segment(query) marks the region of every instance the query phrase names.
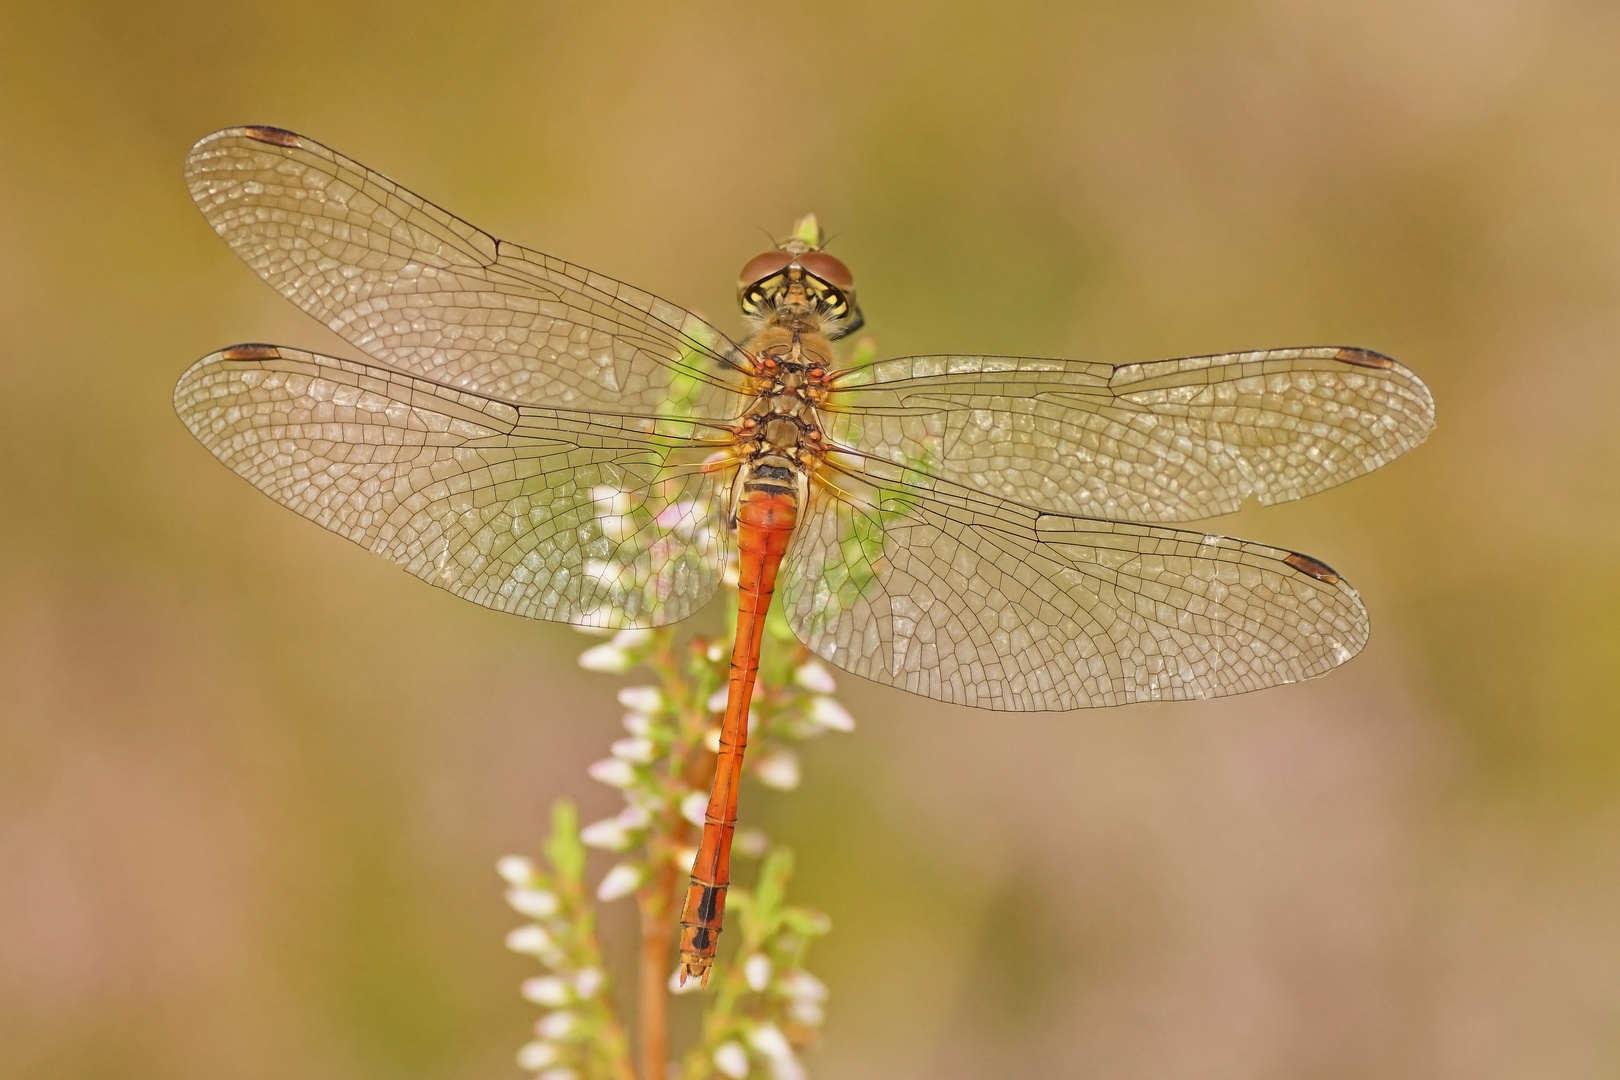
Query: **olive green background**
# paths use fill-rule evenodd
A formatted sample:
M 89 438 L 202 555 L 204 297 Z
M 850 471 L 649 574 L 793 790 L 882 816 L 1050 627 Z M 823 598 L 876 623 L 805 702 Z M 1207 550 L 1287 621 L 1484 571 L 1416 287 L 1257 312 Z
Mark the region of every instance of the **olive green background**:
M 1328 679 L 1221 702 L 1036 717 L 978 713 L 843 679 L 859 730 L 811 745 L 800 792 L 745 791 L 743 813 L 801 852 L 796 895 L 829 911 L 836 927 L 812 964 L 834 993 L 812 1077 L 1597 1078 L 1620 1073 L 1620 7 L 1576 0 L 1002 4 L 449 3 L 5 3 L 0 6 L 0 1075 L 15 1079 L 508 1078 L 534 1012 L 515 992 L 532 967 L 500 944 L 511 925 L 492 862 L 538 844 L 545 807 L 564 794 L 599 815 L 614 797 L 583 774 L 617 731 L 616 680 L 577 669 L 575 632 L 491 613 L 432 589 L 277 506 L 214 462 L 171 415 L 171 385 L 192 360 L 227 343 L 264 340 L 353 354 L 254 277 L 201 221 L 179 178 L 188 145 L 215 127 L 264 122 L 312 134 L 494 232 L 667 295 L 734 330 L 733 275 L 797 214 L 817 210 L 855 274 L 880 352 L 991 351 L 1127 360 L 1265 346 L 1355 343 L 1395 355 L 1430 381 L 1440 420 L 1430 443 L 1372 476 L 1298 504 L 1240 513 L 1216 528 L 1315 554 L 1357 584 L 1375 623 L 1366 653 Z M 622 971 L 627 910 L 607 923 Z

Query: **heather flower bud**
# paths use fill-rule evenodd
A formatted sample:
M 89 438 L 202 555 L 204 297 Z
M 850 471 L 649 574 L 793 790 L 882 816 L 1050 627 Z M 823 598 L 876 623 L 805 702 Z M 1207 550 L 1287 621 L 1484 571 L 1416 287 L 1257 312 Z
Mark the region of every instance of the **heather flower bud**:
M 609 748 L 613 756 L 637 764 L 647 764 L 654 760 L 656 748 L 650 739 L 639 737 L 615 740 Z
M 829 990 L 823 982 L 808 972 L 801 970 L 794 970 L 783 975 L 779 985 L 784 995 L 799 1000 L 818 1002 L 826 1001 Z
M 513 930 L 506 937 L 505 944 L 512 951 L 538 957 L 552 950 L 553 944 L 551 937 L 543 928 L 537 925 L 527 925 Z
M 537 1074 L 536 1080 L 579 1080 L 577 1072 L 571 1068 L 563 1067 L 554 1067 Z
M 762 992 L 769 984 L 772 972 L 772 965 L 770 960 L 765 954 L 755 953 L 747 958 L 744 964 L 744 973 L 745 981 L 750 989 L 756 992 Z
M 580 830 L 580 841 L 589 847 L 616 852 L 626 850 L 632 844 L 632 838 L 629 832 L 617 818 L 608 818 L 587 825 Z
M 755 1027 L 748 1035 L 749 1044 L 761 1055 L 775 1062 L 791 1059 L 793 1055 L 791 1047 L 783 1033 L 772 1023 L 766 1022 Z
M 596 894 L 598 899 L 607 902 L 627 896 L 635 892 L 642 882 L 644 874 L 641 867 L 632 863 L 620 863 L 610 869 L 599 885 Z
M 602 987 L 605 981 L 605 977 L 602 971 L 596 968 L 584 968 L 576 974 L 574 982 L 574 990 L 581 999 L 588 999 L 597 993 Z
M 634 665 L 630 655 L 612 643 L 604 643 L 592 647 L 580 655 L 578 662 L 583 669 L 600 673 L 619 674 L 627 672 Z
M 637 686 L 620 689 L 617 700 L 627 709 L 646 714 L 655 714 L 662 710 L 665 705 L 663 694 L 658 688 L 650 686 Z
M 553 1008 L 568 1004 L 572 999 L 572 991 L 565 981 L 555 976 L 539 976 L 527 980 L 522 984 L 521 993 L 524 998 L 536 1004 Z
M 739 829 L 734 835 L 733 846 L 733 852 L 750 857 L 759 857 L 763 855 L 769 846 L 769 838 L 763 830 L 756 828 Z
M 701 827 L 705 824 L 705 816 L 710 796 L 700 791 L 693 791 L 684 796 L 680 804 L 680 811 L 683 818 L 694 825 Z
M 536 1033 L 545 1039 L 560 1040 L 565 1038 L 574 1031 L 577 1024 L 577 1017 L 572 1011 L 560 1010 L 548 1014 L 536 1022 L 535 1029 Z
M 606 758 L 598 761 L 589 766 L 587 770 L 589 776 L 606 785 L 623 789 L 636 783 L 636 771 L 631 763 L 619 758 Z
M 560 1051 L 554 1044 L 538 1040 L 527 1043 L 518 1051 L 517 1062 L 520 1068 L 527 1071 L 537 1071 L 553 1064 L 559 1059 Z
M 639 649 L 652 641 L 655 631 L 649 628 L 632 628 L 619 631 L 612 639 L 612 645 L 625 650 Z
M 509 884 L 515 886 L 524 886 L 534 879 L 536 869 L 533 861 L 523 856 L 508 855 L 499 859 L 496 865 L 497 873 Z
M 746 1050 L 742 1045 L 734 1041 L 727 1041 L 716 1048 L 713 1057 L 715 1069 L 732 1080 L 744 1080 L 749 1070 L 749 1062 Z
M 797 756 L 791 750 L 781 747 L 772 747 L 753 761 L 753 771 L 755 776 L 768 787 L 780 790 L 792 790 L 798 786 L 800 781 L 800 770 Z
M 816 660 L 812 659 L 800 666 L 794 673 L 794 681 L 803 688 L 819 694 L 832 694 L 836 688 L 836 682 L 826 667 Z
M 832 697 L 818 696 L 811 701 L 809 712 L 811 721 L 824 729 L 845 732 L 852 731 L 856 725 L 852 716 L 844 706 Z
M 560 903 L 556 895 L 548 890 L 529 888 L 515 888 L 507 891 L 505 897 L 510 906 L 519 912 L 532 918 L 543 919 L 556 914 L 560 907 Z
M 794 1000 L 789 1003 L 787 1010 L 788 1016 L 798 1023 L 808 1027 L 818 1027 L 824 1022 L 825 1014 L 823 1006 L 817 1002 L 804 1000 Z

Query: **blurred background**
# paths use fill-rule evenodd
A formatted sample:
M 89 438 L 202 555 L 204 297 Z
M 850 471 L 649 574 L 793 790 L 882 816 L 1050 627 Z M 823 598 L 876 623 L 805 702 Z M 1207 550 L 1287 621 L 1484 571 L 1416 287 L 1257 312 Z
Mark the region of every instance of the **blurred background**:
M 616 805 L 583 771 L 618 733 L 617 680 L 577 669 L 578 634 L 485 611 L 428 587 L 279 507 L 218 465 L 171 414 L 172 383 L 197 356 L 241 340 L 354 352 L 263 284 L 209 231 L 180 182 L 187 147 L 218 126 L 270 123 L 314 135 L 496 233 L 656 291 L 735 330 L 735 271 L 799 213 L 817 211 L 855 274 L 879 352 L 986 351 L 1134 360 L 1262 346 L 1350 343 L 1389 352 L 1425 376 L 1438 399 L 1438 432 L 1406 460 L 1302 503 L 1240 513 L 1213 527 L 1318 555 L 1356 583 L 1375 621 L 1365 655 L 1325 680 L 1231 700 L 1036 717 L 973 712 L 842 679 L 859 731 L 810 746 L 799 792 L 746 791 L 743 814 L 800 851 L 796 895 L 829 911 L 836 929 L 811 962 L 834 992 L 812 1077 L 1579 1078 L 1620 1073 L 1620 7 L 1588 0 L 1435 0 L 751 5 L 720 3 L 5 2 L 0 22 L 0 1074 L 12 1079 L 508 1078 L 534 1012 L 515 992 L 533 965 L 507 951 L 497 856 L 536 847 L 550 802 L 569 795 L 589 818 Z M 625 903 L 607 925 L 621 963 L 631 947 Z

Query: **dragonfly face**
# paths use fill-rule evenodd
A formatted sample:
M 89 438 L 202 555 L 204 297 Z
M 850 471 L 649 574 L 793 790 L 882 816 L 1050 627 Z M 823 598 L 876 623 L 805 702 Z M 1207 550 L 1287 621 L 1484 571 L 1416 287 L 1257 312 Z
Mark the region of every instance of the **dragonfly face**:
M 738 632 L 715 786 L 683 925 L 683 971 L 704 977 L 721 923 L 749 700 L 765 613 L 776 590 L 794 634 L 823 660 L 868 679 L 942 701 L 997 710 L 1053 710 L 1229 695 L 1320 676 L 1358 653 L 1370 632 L 1362 601 L 1340 575 L 1312 556 L 1178 527 L 1183 523 L 1315 493 L 1377 468 L 1420 443 L 1433 426 L 1433 398 L 1416 374 L 1377 352 L 1333 346 L 1277 349 L 1121 364 L 1010 356 L 921 355 L 839 370 L 831 343 L 862 325 L 853 277 L 809 229 L 744 266 L 738 300 L 755 325 L 744 347 L 681 307 L 603 275 L 497 239 L 315 141 L 275 128 L 230 128 L 200 140 L 186 162 L 187 186 L 210 224 L 266 281 L 370 357 L 362 362 L 269 345 L 238 346 L 207 356 L 183 374 L 174 394 L 179 416 L 213 454 L 270 496 L 434 584 L 488 607 L 541 619 L 620 627 L 663 625 L 697 611 L 713 594 L 733 551 L 741 564 Z
M 815 317 L 829 339 L 838 339 L 861 328 L 865 321 L 856 302 L 853 276 L 842 261 L 820 249 L 819 231 L 812 217 L 805 219 L 814 238 L 808 240 L 796 236 L 777 249 L 756 257 L 746 265 L 739 276 L 738 297 L 744 314 L 763 321 L 794 314 Z

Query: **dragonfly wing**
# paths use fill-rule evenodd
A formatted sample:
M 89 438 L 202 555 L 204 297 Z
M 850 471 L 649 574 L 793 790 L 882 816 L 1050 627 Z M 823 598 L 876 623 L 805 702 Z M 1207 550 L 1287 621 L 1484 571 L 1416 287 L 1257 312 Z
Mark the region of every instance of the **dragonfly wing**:
M 822 659 L 857 675 L 939 700 L 997 710 L 1038 711 L 1230 695 L 1319 676 L 1353 656 L 1368 640 L 1368 617 L 1354 589 L 1314 559 L 1268 546 L 1171 528 L 1043 513 L 943 481 L 832 466 L 826 469 L 786 558 L 781 593 L 788 618 L 799 638 Z
M 1435 409 L 1428 389 L 1416 375 L 1395 361 L 1367 350 L 1327 347 L 1213 355 L 1117 366 L 1071 360 L 967 356 L 919 356 L 886 361 L 847 372 L 824 410 L 824 429 L 834 442 L 863 455 L 928 472 L 1003 499 L 1075 515 L 1139 522 L 1184 522 L 1233 512 L 1250 496 L 1265 504 L 1297 499 L 1371 471 L 1419 444 L 1433 427 Z
M 639 418 L 514 405 L 375 366 L 279 347 L 238 346 L 203 358 L 182 376 L 175 390 L 176 410 L 191 432 L 223 462 L 283 505 L 407 569 L 423 580 L 490 608 L 535 618 L 614 627 L 651 626 L 677 620 L 701 607 L 718 585 L 725 556 L 725 479 L 686 460 L 696 452 L 695 442 L 658 434 Z
M 293 302 L 376 359 L 424 378 L 513 401 L 563 408 L 605 407 L 717 419 L 740 413 L 736 392 L 743 383 L 732 367 L 737 348 L 695 314 L 610 278 L 494 238 L 388 179 L 306 137 L 273 128 L 244 127 L 216 131 L 193 146 L 184 169 L 192 196 L 215 231 L 265 280 Z

